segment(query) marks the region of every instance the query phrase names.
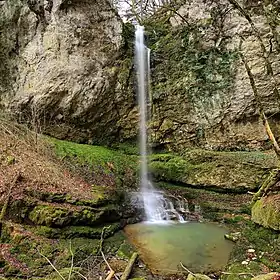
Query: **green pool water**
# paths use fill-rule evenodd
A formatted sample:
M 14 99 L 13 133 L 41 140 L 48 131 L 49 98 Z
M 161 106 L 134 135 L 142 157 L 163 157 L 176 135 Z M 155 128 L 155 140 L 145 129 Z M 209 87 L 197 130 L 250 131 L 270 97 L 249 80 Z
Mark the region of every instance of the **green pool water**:
M 227 264 L 231 251 L 233 247 L 233 243 L 224 239 L 224 235 L 228 230 L 215 224 L 205 223 L 194 223 L 190 222 L 182 224 L 157 224 L 141 223 L 127 226 L 124 230 L 130 242 L 136 247 L 143 262 L 150 268 L 153 273 L 164 274 L 170 274 L 182 269 L 180 267 L 180 261 L 191 271 L 197 273 L 202 273 L 219 271 Z

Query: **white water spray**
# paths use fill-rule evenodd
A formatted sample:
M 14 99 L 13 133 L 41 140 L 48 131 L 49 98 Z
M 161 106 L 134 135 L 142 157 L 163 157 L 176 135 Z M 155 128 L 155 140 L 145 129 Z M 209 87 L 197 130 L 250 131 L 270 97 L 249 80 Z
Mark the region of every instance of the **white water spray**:
M 178 213 L 173 204 L 169 199 L 165 197 L 163 192 L 160 192 L 155 189 L 148 177 L 147 150 L 148 143 L 147 139 L 147 114 L 148 116 L 147 107 L 147 99 L 149 90 L 150 70 L 150 50 L 145 46 L 144 37 L 144 26 L 137 26 L 135 34 L 135 48 L 138 89 L 138 95 L 140 110 L 140 152 L 141 156 L 140 177 L 140 187 L 147 221 L 161 223 L 165 221 L 176 220 L 182 222 L 184 221 L 183 217 Z

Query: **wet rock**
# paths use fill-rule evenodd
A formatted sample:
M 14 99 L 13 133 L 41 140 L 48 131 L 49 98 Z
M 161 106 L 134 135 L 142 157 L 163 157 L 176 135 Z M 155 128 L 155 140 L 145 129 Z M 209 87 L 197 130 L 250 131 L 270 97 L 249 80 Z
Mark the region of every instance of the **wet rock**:
M 234 233 L 226 234 L 224 235 L 225 239 L 235 242 L 237 242 L 241 236 L 241 233 L 240 232 L 236 232 Z
M 272 280 L 276 279 L 274 280 L 280 279 L 280 273 L 275 273 L 274 272 L 270 273 L 261 275 L 259 275 L 251 279 L 252 280 Z
M 255 203 L 252 208 L 252 219 L 254 222 L 259 224 L 265 227 L 271 228 L 275 230 L 280 230 L 280 195 L 278 194 L 274 194 L 276 195 L 272 195 L 265 197 L 262 198 Z
M 255 251 L 255 249 L 248 249 L 247 252 L 250 253 L 254 253 Z
M 206 275 L 200 274 L 189 274 L 187 278 L 187 280 L 211 280 L 211 278 Z
M 151 156 L 150 165 L 151 171 L 157 181 L 162 181 L 177 182 L 186 186 L 188 185 L 199 186 L 209 190 L 245 193 L 249 190 L 255 190 L 264 179 L 264 168 L 273 167 L 277 165 L 277 161 L 275 156 L 259 152 L 252 153 L 244 152 L 216 152 L 196 149 L 185 152 L 182 156 L 171 154 L 157 154 Z

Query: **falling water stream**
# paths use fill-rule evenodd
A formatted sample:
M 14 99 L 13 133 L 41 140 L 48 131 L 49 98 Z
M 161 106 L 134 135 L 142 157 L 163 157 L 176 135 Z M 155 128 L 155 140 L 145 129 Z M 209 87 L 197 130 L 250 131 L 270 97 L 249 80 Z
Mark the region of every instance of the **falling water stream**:
M 150 50 L 145 46 L 144 39 L 144 26 L 137 26 L 135 34 L 135 49 L 138 89 L 138 95 L 140 111 L 140 137 L 139 141 L 141 157 L 140 176 L 141 181 L 140 186 L 140 192 L 135 195 L 135 204 L 141 208 L 144 206 L 146 219 L 144 223 L 140 223 L 126 226 L 124 230 L 130 242 L 135 245 L 143 262 L 155 273 L 164 274 L 169 274 L 176 273 L 181 262 L 187 265 L 192 271 L 197 272 L 217 271 L 223 268 L 227 262 L 233 245 L 222 236 L 228 231 L 216 224 L 192 222 L 185 223 L 185 220 L 191 221 L 193 214 L 196 218 L 201 214 L 199 205 L 195 207 L 195 211 L 191 213 L 188 208 L 188 201 L 178 198 L 158 190 L 154 186 L 148 175 L 148 157 L 149 151 L 148 146 L 147 127 L 149 102 L 150 60 Z M 178 222 L 170 223 L 174 220 Z
M 160 223 L 172 220 L 176 220 L 184 223 L 184 217 L 177 211 L 172 202 L 165 196 L 163 192 L 158 191 L 154 188 L 152 183 L 148 176 L 148 165 L 147 160 L 148 150 L 147 123 L 148 117 L 147 102 L 149 93 L 150 67 L 150 50 L 145 46 L 144 37 L 144 26 L 137 26 L 135 34 L 135 49 L 138 89 L 138 95 L 140 111 L 140 152 L 141 156 L 140 179 L 140 188 L 144 206 L 147 221 L 152 222 Z

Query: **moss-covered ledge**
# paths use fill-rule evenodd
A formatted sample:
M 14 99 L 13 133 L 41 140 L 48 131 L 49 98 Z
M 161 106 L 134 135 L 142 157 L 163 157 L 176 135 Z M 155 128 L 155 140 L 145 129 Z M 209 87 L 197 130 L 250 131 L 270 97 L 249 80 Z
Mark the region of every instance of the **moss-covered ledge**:
M 280 231 L 280 194 L 274 194 L 276 195 L 272 195 L 265 197 L 263 197 L 254 204 L 252 208 L 252 219 L 254 222 L 259 224 L 265 227 Z
M 182 185 L 199 188 L 203 188 L 220 192 L 236 192 L 243 193 L 248 191 L 257 190 L 269 173 L 269 170 L 277 166 L 277 161 L 274 154 L 261 152 L 222 152 L 202 150 L 189 150 L 182 155 L 166 154 L 162 154 L 152 155 L 150 159 L 150 168 L 155 180 L 169 182 L 173 182 L 179 185 Z

